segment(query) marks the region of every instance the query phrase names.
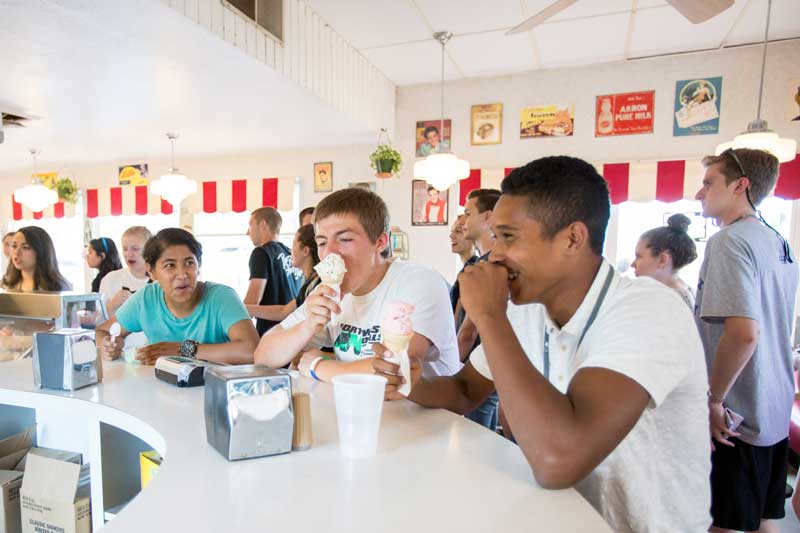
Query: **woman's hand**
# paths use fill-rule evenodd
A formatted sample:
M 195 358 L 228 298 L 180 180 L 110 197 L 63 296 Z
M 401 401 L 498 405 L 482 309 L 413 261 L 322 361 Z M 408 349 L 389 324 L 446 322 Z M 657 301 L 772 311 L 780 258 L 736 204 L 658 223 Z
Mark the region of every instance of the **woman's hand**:
M 136 359 L 141 363 L 147 365 L 153 365 L 159 357 L 179 355 L 180 353 L 180 343 L 174 342 L 161 342 L 139 347 Z
M 118 336 L 112 339 L 111 335 L 106 335 L 103 339 L 100 346 L 100 352 L 104 360 L 114 360 L 120 357 L 124 343 L 124 338 Z

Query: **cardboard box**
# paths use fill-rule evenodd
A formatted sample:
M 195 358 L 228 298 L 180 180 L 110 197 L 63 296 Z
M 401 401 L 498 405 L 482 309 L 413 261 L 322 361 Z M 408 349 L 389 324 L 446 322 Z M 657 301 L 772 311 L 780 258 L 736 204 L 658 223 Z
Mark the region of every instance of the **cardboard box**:
M 151 451 L 140 452 L 140 470 L 141 488 L 144 489 L 152 480 L 157 474 L 163 458 L 156 452 L 151 450 Z
M 0 532 L 11 533 L 20 533 L 21 529 L 20 504 L 20 490 L 23 478 L 23 473 L 18 471 L 8 470 L 0 470 Z
M 78 465 L 82 464 L 82 453 L 55 449 L 35 447 L 28 449 L 28 453 L 23 456 L 15 466 L 13 470 L 21 471 L 25 471 L 27 458 L 32 454 L 47 458 L 65 462 L 73 463 Z
M 76 464 L 52 459 L 35 454 L 29 454 L 21 489 L 21 511 L 22 533 L 37 533 L 55 531 L 66 533 L 91 533 L 91 508 L 88 478 L 88 465 L 81 466 Z
M 33 446 L 33 442 L 35 435 L 36 426 L 31 426 L 24 431 L 0 441 L 0 458 L 7 456 L 20 450 L 29 448 Z

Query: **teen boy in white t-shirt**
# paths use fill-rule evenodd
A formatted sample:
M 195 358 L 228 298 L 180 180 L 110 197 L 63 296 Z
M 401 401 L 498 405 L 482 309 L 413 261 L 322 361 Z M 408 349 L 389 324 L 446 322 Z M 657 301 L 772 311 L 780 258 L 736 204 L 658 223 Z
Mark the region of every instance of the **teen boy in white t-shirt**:
M 255 354 L 255 363 L 276 367 L 283 366 L 299 356 L 298 367 L 301 373 L 327 381 L 337 374 L 352 373 L 372 373 L 373 344 L 381 342 L 380 323 L 391 302 L 399 300 L 414 306 L 415 310 L 411 317 L 414 333 L 408 350 L 410 358 L 420 362 L 425 376 L 450 375 L 461 369 L 446 281 L 433 270 L 409 263 L 389 260 L 389 219 L 387 207 L 381 198 L 370 191 L 353 188 L 338 191 L 326 197 L 315 209 L 315 235 L 321 259 L 333 252 L 341 256 L 347 269 L 341 287 L 341 305 L 331 299 L 337 295 L 330 287 L 320 285 L 296 311 L 262 337 Z M 322 347 L 332 348 L 335 358 L 321 351 Z M 337 314 L 335 322 L 330 320 L 333 314 Z
M 706 531 L 710 523 L 710 449 L 703 350 L 692 316 L 676 293 L 650 279 L 623 280 L 601 256 L 609 212 L 609 197 L 605 181 L 589 163 L 568 156 L 538 159 L 512 172 L 502 183 L 503 193 L 493 212 L 492 228 L 496 238 L 489 261 L 470 267 L 460 276 L 463 306 L 478 328 L 482 343 L 461 372 L 449 378 L 423 378 L 412 367 L 410 399 L 428 407 L 442 407 L 462 414 L 474 408 L 496 387 L 508 421 L 537 481 L 545 488 L 575 487 L 604 517 L 616 532 Z M 399 382 L 396 366 L 376 357 L 375 370 L 389 379 L 388 395 Z M 386 349 L 378 344 L 375 352 L 382 357 Z

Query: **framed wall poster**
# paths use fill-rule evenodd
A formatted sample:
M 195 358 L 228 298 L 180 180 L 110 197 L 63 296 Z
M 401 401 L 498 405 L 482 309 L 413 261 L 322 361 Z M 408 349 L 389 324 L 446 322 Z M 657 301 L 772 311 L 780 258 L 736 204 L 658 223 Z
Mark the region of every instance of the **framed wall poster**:
M 719 133 L 719 122 L 721 103 L 722 77 L 718 77 L 676 81 L 673 128 L 673 136 L 680 136 L 714 134 Z
M 523 108 L 520 113 L 520 138 L 555 137 L 572 136 L 574 131 L 574 104 L 558 104 L 556 105 L 540 106 Z
M 442 124 L 442 120 L 435 120 L 417 121 L 415 135 L 416 141 L 416 157 L 426 157 L 432 153 L 445 152 L 450 152 L 451 130 L 451 119 L 445 119 Z
M 43 185 L 49 189 L 55 189 L 58 178 L 58 172 L 48 172 L 44 173 L 38 173 L 34 176 L 39 179 Z
M 325 192 L 332 192 L 333 188 L 332 183 L 333 179 L 332 162 L 321 162 L 317 163 L 314 163 L 313 170 L 314 168 L 314 193 Z
M 119 185 L 131 185 L 135 186 L 148 185 L 149 181 L 149 172 L 147 163 L 142 163 L 138 164 L 134 164 L 121 166 L 118 167 L 118 181 Z
M 788 88 L 787 92 L 788 96 L 787 101 L 787 117 L 788 121 L 797 123 L 800 122 L 800 76 L 789 80 Z
M 502 141 L 502 123 L 503 103 L 497 103 L 495 104 L 489 104 L 475 105 L 471 106 L 471 145 L 485 145 L 500 144 Z
M 431 186 L 424 180 L 412 180 L 412 226 L 448 226 L 448 204 L 449 190 L 441 192 Z
M 595 136 L 599 137 L 634 134 L 653 133 L 654 123 L 654 100 L 655 90 L 639 92 L 596 96 Z

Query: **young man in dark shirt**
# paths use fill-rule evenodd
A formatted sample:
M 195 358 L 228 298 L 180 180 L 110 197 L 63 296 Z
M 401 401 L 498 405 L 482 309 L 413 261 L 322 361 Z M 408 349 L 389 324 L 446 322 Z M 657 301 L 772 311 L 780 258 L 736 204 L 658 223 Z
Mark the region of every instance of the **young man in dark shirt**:
M 257 319 L 256 326 L 259 336 L 267 332 L 276 322 L 259 317 L 254 307 L 261 305 L 282 305 L 294 300 L 303 281 L 301 272 L 292 266 L 291 253 L 290 249 L 278 240 L 282 219 L 278 211 L 271 207 L 262 207 L 252 212 L 247 233 L 255 247 L 249 259 L 250 281 L 244 302 L 251 314 Z

